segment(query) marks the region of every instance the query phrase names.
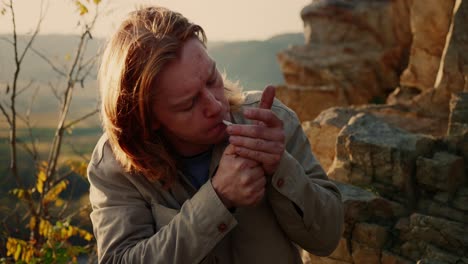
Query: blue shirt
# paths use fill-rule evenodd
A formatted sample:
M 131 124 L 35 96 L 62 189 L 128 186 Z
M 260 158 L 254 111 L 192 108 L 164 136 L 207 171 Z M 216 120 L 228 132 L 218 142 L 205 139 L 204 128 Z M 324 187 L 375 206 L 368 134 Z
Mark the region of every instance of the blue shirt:
M 193 185 L 197 190 L 205 183 L 208 181 L 209 175 L 209 169 L 211 160 L 212 152 L 212 148 L 211 150 L 189 157 L 181 157 L 181 161 L 183 165 L 182 170 L 187 177 Z

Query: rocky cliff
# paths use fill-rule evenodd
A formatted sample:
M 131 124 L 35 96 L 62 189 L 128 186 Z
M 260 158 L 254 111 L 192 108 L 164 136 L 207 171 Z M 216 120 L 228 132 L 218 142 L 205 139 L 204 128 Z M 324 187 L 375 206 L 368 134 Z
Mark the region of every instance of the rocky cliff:
M 304 21 L 305 45 L 292 47 L 277 55 L 287 84 L 277 86 L 278 97 L 296 111 L 310 140 L 312 149 L 323 166 L 342 191 L 345 208 L 345 231 L 337 249 L 328 257 L 317 257 L 304 252 L 303 257 L 306 263 L 468 263 L 468 20 L 468 0 L 425 1 L 407 0 L 316 0 L 302 10 L 301 15 Z

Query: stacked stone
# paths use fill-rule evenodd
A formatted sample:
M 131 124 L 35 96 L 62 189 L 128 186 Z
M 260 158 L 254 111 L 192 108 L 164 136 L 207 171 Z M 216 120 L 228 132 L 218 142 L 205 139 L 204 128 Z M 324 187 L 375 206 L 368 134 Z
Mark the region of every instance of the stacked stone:
M 467 163 L 459 152 L 452 151 L 447 140 L 420 134 L 415 134 L 389 124 L 383 116 L 377 117 L 373 112 L 378 113 L 375 108 L 333 108 L 323 112 L 312 122 L 307 122 L 303 125 L 312 143 L 312 147 L 317 146 L 314 142 L 324 140 L 316 136 L 328 134 L 327 141 L 335 143 L 335 151 L 324 155 L 326 150 L 330 151 L 334 148 L 321 144 L 322 149 L 318 156 L 319 160 L 334 156 L 334 160 L 328 168 L 329 177 L 336 181 L 342 193 L 345 206 L 345 231 L 338 247 L 332 255 L 326 258 L 313 256 L 309 256 L 310 263 L 413 263 L 420 260 L 425 263 L 468 263 L 468 206 Z M 461 113 L 465 109 L 459 95 L 454 111 Z M 454 113 L 452 123 L 466 115 Z M 458 127 L 462 126 L 458 120 Z

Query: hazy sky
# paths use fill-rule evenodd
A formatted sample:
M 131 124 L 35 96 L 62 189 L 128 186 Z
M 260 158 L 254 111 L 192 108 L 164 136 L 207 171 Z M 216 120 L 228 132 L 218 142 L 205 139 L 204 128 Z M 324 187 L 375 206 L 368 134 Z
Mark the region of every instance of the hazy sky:
M 311 0 L 179 0 L 161 0 L 157 1 L 141 0 L 102 0 L 102 9 L 106 9 L 108 14 L 101 16 L 93 35 L 106 37 L 113 31 L 127 13 L 140 4 L 158 4 L 180 12 L 194 22 L 203 26 L 210 40 L 236 40 L 265 39 L 277 34 L 291 32 L 302 32 L 303 24 L 300 18 L 300 12 L 302 8 L 311 2 Z M 73 0 L 45 0 L 48 5 L 47 14 L 41 30 L 42 34 L 53 33 L 72 33 L 77 32 L 78 15 Z M 13 0 L 17 16 L 18 33 L 30 32 L 38 18 L 38 13 L 40 0 Z M 0 33 L 11 33 L 11 25 L 9 13 L 0 17 Z

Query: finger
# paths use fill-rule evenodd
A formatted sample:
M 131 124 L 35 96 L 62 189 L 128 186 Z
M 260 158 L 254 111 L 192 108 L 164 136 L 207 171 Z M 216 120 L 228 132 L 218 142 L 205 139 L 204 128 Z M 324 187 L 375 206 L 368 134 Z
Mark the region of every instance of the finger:
M 243 112 L 244 116 L 248 119 L 262 122 L 268 127 L 283 127 L 283 123 L 270 109 L 250 108 L 245 108 Z
M 274 86 L 268 85 L 264 90 L 262 94 L 261 101 L 260 100 L 259 108 L 264 109 L 271 109 L 275 96 L 275 90 Z
M 229 144 L 225 149 L 223 153 L 223 155 L 236 155 L 235 151 L 235 147 L 231 144 Z
M 235 149 L 236 153 L 240 156 L 246 158 L 251 159 L 263 164 L 274 164 L 280 161 L 282 154 L 275 154 L 267 153 L 259 151 L 252 150 L 247 148 L 241 147 L 236 146 Z
M 264 89 L 258 108 L 263 109 L 271 109 L 275 96 L 275 89 L 273 86 L 269 85 Z M 264 122 L 255 120 L 254 123 L 254 124 L 259 125 L 265 125 Z
M 260 138 L 255 138 L 240 136 L 230 136 L 229 139 L 230 143 L 233 145 L 259 151 L 275 154 L 276 153 L 282 153 L 284 149 L 284 143 L 282 142 L 274 141 L 270 141 L 264 140 Z
M 271 141 L 275 141 L 284 142 L 285 138 L 283 129 L 275 128 L 277 129 L 256 125 L 230 125 L 226 131 L 232 136 L 237 136 L 248 137 L 256 139 L 261 139 Z
M 266 178 L 262 171 L 262 177 L 259 177 L 256 181 L 252 183 L 251 187 L 252 191 L 256 193 L 260 191 L 265 188 L 266 182 Z
M 239 160 L 239 167 L 241 170 L 245 169 L 249 169 L 260 166 L 260 165 L 257 161 L 238 156 L 236 159 Z

